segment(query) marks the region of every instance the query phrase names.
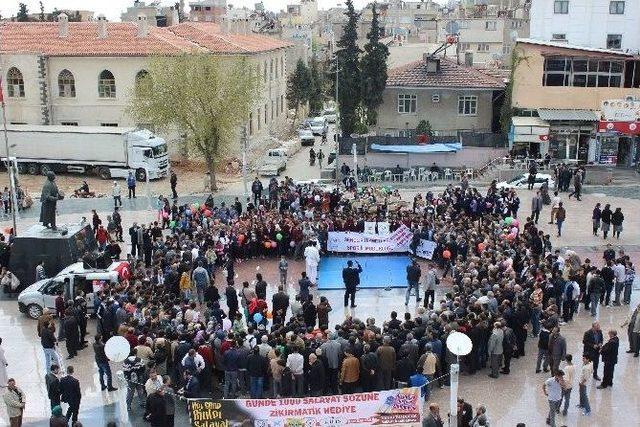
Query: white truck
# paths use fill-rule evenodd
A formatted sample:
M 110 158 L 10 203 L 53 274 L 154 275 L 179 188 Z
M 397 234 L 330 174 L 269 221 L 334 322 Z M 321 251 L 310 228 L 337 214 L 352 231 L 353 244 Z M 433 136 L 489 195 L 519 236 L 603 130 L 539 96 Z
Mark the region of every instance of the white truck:
M 126 178 L 130 170 L 134 172 L 137 180 L 142 181 L 148 179 L 156 179 L 168 175 L 169 159 L 165 140 L 144 129 L 111 127 L 60 126 L 52 125 L 13 125 L 8 127 L 9 156 L 17 159 L 19 173 L 44 174 L 50 171 L 57 172 L 94 173 L 103 179 L 118 178 Z M 7 154 L 4 144 L 0 144 L 0 157 L 6 158 Z

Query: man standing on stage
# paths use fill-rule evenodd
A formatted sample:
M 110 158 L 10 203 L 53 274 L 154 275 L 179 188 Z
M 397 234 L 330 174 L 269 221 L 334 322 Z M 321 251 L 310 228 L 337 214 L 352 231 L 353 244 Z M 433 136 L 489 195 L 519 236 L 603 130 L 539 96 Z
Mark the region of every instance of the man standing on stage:
M 306 263 L 306 273 L 308 278 L 312 284 L 317 285 L 317 270 L 320 259 L 320 254 L 315 241 L 311 241 L 309 246 L 305 249 L 304 254 L 305 259 Z
M 356 260 L 357 268 L 353 268 L 353 261 L 349 260 L 347 263 L 347 267 L 343 269 L 342 273 L 343 281 L 345 286 L 344 303 L 344 307 L 347 307 L 348 303 L 349 295 L 351 300 L 351 308 L 355 308 L 355 295 L 357 286 L 360 284 L 360 274 L 363 270 L 361 266 Z

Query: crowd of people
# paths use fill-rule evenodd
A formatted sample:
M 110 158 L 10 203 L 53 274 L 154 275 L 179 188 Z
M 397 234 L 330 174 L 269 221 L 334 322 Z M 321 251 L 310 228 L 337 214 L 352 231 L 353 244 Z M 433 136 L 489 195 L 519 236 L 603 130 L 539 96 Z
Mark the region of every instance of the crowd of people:
M 130 342 L 131 354 L 122 365 L 127 382 L 127 404 L 130 410 L 136 398 L 143 415 L 154 426 L 174 426 L 176 399 L 215 396 L 252 398 L 326 395 L 421 385 L 426 400 L 432 392 L 449 384 L 449 368 L 457 360 L 444 343 L 453 330 L 467 334 L 474 345 L 470 354 L 461 358 L 461 370 L 470 376 L 485 371 L 493 380 L 510 373 L 512 360 L 524 356 L 526 339 L 538 340 L 537 372 L 550 370 L 553 376 L 543 386 L 551 404 L 547 422 L 554 427 L 560 394 L 567 410 L 573 382 L 572 362 L 561 328 L 572 321 L 581 303 L 594 317 L 602 306 L 629 304 L 635 270 L 628 256 L 606 248 L 603 265 L 553 248 L 550 237 L 538 228 L 535 208 L 530 216 L 519 216 L 519 198 L 515 191 L 491 185 L 485 195 L 473 187 L 450 185 L 439 194 L 417 194 L 412 203 L 401 199 L 399 192 L 371 187 L 342 191 L 327 191 L 315 185 L 300 186 L 287 179 L 279 183 L 273 179 L 264 193 L 262 185 L 253 187 L 254 199 L 215 206 L 212 197 L 201 204 L 181 205 L 160 197 L 155 221 L 129 228 L 131 278 L 105 286 L 94 297 L 98 331 L 92 344 L 102 390 L 115 391 L 103 343 L 116 334 Z M 432 261 L 413 262 L 407 269 L 405 308 L 400 304 L 383 323 L 349 314 L 334 326 L 328 322 L 332 308 L 326 297 L 310 290 L 317 279 L 306 271 L 293 281 L 293 294 L 288 293 L 288 260 L 302 258 L 308 246 L 326 254 L 329 231 L 363 231 L 365 221 L 387 222 L 391 231 L 403 225 L 413 231 L 412 252 L 422 238 L 436 243 Z M 47 364 L 47 386 L 54 417 L 63 417 L 57 408 L 64 393 L 55 387 L 62 363 L 53 349 L 61 337 L 76 343 L 67 347 L 69 359 L 85 346 L 87 306 L 81 293 L 71 301 L 60 300 L 61 335 L 50 313 L 45 312 L 37 324 Z M 587 360 L 596 378 L 600 356 L 604 365 L 602 388 L 611 385 L 615 355 L 609 344 L 618 334 L 613 329 L 605 343 L 601 332 L 593 341 L 585 335 L 584 365 L 580 377 L 580 401 L 586 415 L 591 411 L 582 387 L 588 385 Z M 268 284 L 260 271 L 253 277 L 241 277 L 234 271 L 239 262 L 258 257 L 278 259 L 279 282 Z M 106 250 L 123 237 L 122 222 L 116 209 L 106 232 L 96 212 L 92 221 L 100 246 Z M 484 405 L 473 408 L 461 399 L 458 406 L 458 426 L 489 426 L 489 415 Z M 640 315 L 627 320 L 631 350 L 637 357 L 640 346 Z M 425 426 L 442 426 L 445 420 L 434 403 L 426 410 Z M 352 283 L 351 307 L 359 270 L 352 264 L 344 278 L 347 290 Z M 65 418 L 76 422 L 80 396 L 70 404 Z M 414 312 L 407 309 L 413 291 L 419 304 Z M 269 301 L 266 290 L 278 287 Z M 65 378 L 73 377 L 73 367 L 69 366 Z

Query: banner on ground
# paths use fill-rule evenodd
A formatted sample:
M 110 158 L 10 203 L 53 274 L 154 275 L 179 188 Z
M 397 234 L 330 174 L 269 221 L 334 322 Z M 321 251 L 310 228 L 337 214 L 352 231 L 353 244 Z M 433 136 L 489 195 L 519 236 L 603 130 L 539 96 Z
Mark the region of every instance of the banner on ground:
M 422 258 L 431 260 L 437 244 L 433 241 L 428 240 L 424 239 L 420 239 L 420 241 L 415 251 L 415 255 Z
M 385 391 L 314 397 L 270 399 L 246 399 L 224 400 L 198 399 L 189 400 L 188 409 L 192 427 L 244 426 L 265 427 L 284 427 L 373 426 L 403 426 L 418 427 L 422 425 L 422 401 L 419 387 Z
M 370 253 L 376 253 L 381 254 L 388 253 L 409 252 L 413 234 L 409 228 L 403 225 L 390 234 L 384 235 L 350 232 L 328 232 L 327 250 L 335 252 Z

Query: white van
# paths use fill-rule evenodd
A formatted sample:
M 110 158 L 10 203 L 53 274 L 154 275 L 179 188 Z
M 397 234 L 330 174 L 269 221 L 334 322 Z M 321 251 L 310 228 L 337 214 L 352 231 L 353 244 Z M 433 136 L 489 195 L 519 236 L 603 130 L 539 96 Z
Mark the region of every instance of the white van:
M 264 156 L 262 161 L 262 165 L 259 169 L 260 175 L 265 176 L 277 176 L 280 172 L 285 170 L 286 168 L 288 158 L 287 151 L 281 147 L 277 149 L 270 149 Z
M 125 261 L 111 263 L 108 269 L 86 269 L 81 262 L 71 264 L 54 277 L 38 281 L 24 289 L 18 297 L 19 310 L 33 319 L 38 319 L 45 308 L 55 311 L 55 300 L 62 290 L 65 300 L 69 300 L 75 297 L 79 291 L 84 292 L 87 303 L 87 309 L 91 314 L 94 309 L 94 294 L 99 291 L 107 284 L 117 283 L 122 279 L 131 277 L 129 263 Z

